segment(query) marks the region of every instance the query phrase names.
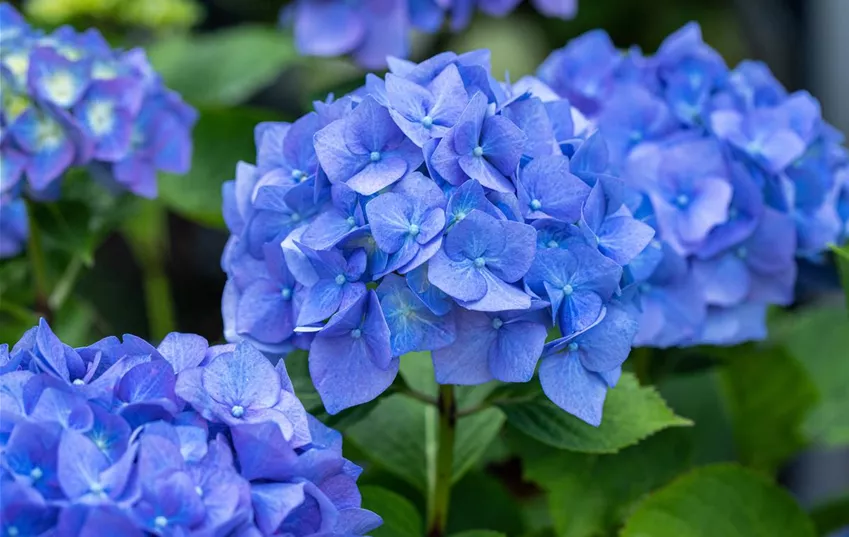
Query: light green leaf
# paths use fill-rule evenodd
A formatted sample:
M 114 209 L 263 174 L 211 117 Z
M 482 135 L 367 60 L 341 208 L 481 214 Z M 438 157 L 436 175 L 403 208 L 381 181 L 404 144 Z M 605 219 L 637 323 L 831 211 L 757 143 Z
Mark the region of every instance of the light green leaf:
M 160 73 L 168 87 L 176 91 L 192 104 L 233 105 L 243 103 L 256 92 L 273 82 L 285 67 L 298 59 L 291 37 L 272 27 L 243 25 L 200 35 L 177 35 L 154 43 L 147 49 L 149 58 L 155 70 Z
M 738 466 L 719 464 L 694 470 L 649 497 L 637 507 L 621 532 L 620 537 L 811 537 L 816 535 L 812 522 L 789 494 L 760 475 Z
M 372 537 L 421 537 L 423 533 L 423 521 L 421 515 L 409 500 L 399 494 L 380 487 L 367 485 L 359 487 L 363 500 L 362 507 L 378 514 L 383 520 L 383 525 L 377 529 L 370 532 Z
M 803 428 L 810 440 L 827 446 L 834 447 L 849 445 L 849 415 L 846 411 L 849 406 L 849 322 L 846 311 L 841 308 L 821 308 L 793 312 L 780 319 L 769 329 L 776 342 L 783 344 L 804 369 L 818 391 L 819 402 L 805 418 Z
M 746 465 L 772 475 L 782 463 L 808 443 L 802 432 L 803 421 L 817 400 L 817 391 L 801 364 L 780 347 L 762 347 L 748 346 L 739 350 L 720 370 L 721 384 L 731 419 L 739 458 Z
M 224 182 L 234 178 L 237 162 L 241 160 L 249 162 L 255 160 L 254 127 L 260 122 L 278 119 L 274 113 L 256 109 L 245 108 L 221 109 L 208 108 L 200 110 L 200 119 L 194 130 L 193 164 L 190 172 L 185 175 L 161 174 L 159 182 L 159 198 L 174 211 L 191 220 L 213 227 L 223 227 L 221 187 Z
M 604 417 L 600 428 L 592 427 L 554 405 L 541 393 L 531 401 L 513 402 L 506 401 L 499 403 L 499 407 L 505 412 L 508 422 L 524 433 L 542 442 L 558 448 L 590 453 L 612 453 L 631 445 L 665 428 L 692 425 L 691 421 L 674 414 L 654 388 L 650 387 L 641 387 L 633 375 L 626 372 L 616 387 L 608 392 L 604 408 Z
M 506 537 L 506 535 L 502 533 L 494 531 L 488 530 L 471 530 L 453 534 L 449 537 Z
M 453 481 L 455 482 L 474 466 L 500 431 L 505 421 L 505 415 L 497 408 L 489 408 L 458 420 L 457 431 L 455 441 L 453 465 Z

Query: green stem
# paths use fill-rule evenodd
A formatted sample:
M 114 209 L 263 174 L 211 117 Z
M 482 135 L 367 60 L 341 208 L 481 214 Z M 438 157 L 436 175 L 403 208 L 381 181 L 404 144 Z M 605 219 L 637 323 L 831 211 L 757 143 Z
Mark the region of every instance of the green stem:
M 652 351 L 649 347 L 632 348 L 630 359 L 633 365 L 634 372 L 638 379 L 641 385 L 648 385 L 652 383 Z
M 45 258 L 42 243 L 41 231 L 35 218 L 33 204 L 27 201 L 27 209 L 29 229 L 29 236 L 27 250 L 33 273 L 35 292 L 35 308 L 37 313 L 49 322 L 52 321 L 53 313 L 50 307 L 48 299 L 49 295 L 49 285 Z
M 146 309 L 150 338 L 155 341 L 160 341 L 169 333 L 175 330 L 175 311 L 170 284 L 165 267 L 169 243 L 168 237 L 167 212 L 161 204 L 153 201 L 143 202 L 138 216 L 130 220 L 125 228 L 125 235 L 135 256 L 142 273 Z
M 53 290 L 48 299 L 48 304 L 53 311 L 59 310 L 67 299 L 74 287 L 78 278 L 84 263 L 82 257 L 78 255 L 74 255 Z
M 441 385 L 438 400 L 438 442 L 435 465 L 435 480 L 432 486 L 429 500 L 427 537 L 444 537 L 447 524 L 449 504 L 453 473 L 453 455 L 457 416 L 456 404 L 452 385 Z

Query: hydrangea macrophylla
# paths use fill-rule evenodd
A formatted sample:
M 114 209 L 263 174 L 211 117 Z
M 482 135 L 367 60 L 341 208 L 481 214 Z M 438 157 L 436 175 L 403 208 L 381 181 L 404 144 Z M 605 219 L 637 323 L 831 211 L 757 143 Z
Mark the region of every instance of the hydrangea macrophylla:
M 521 0 L 298 0 L 281 12 L 280 18 L 284 26 L 293 26 L 296 46 L 303 55 L 336 56 L 350 54 L 356 62 L 367 69 L 385 68 L 388 56 L 404 58 L 408 55 L 410 35 L 413 30 L 431 33 L 439 31 L 447 17 L 452 31 L 459 31 L 466 27 L 477 9 L 490 16 L 504 18 L 520 4 Z M 577 0 L 531 0 L 534 7 L 545 16 L 567 19 L 573 18 L 577 10 Z
M 134 336 L 107 338 L 88 347 L 74 349 L 62 343 L 43 320 L 9 351 L 6 345 L 0 347 L 0 379 L 4 419 L 0 432 L 3 523 L 7 535 L 55 534 L 60 537 L 87 535 L 360 535 L 380 525 L 380 517 L 361 508 L 355 481 L 361 470 L 341 456 L 341 436 L 308 415 L 292 391 L 291 383 L 282 362 L 275 367 L 249 343 L 211 347 L 198 335 L 170 333 L 157 348 Z
M 167 88 L 151 68 L 142 50 L 114 51 L 95 29 L 78 34 L 69 27 L 62 27 L 50 34 L 31 29 L 7 2 L 0 6 L 4 29 L 1 43 L 0 77 L 3 87 L 0 117 L 0 156 L 4 167 L 0 192 L 4 199 L 27 194 L 35 199 L 52 199 L 58 196 L 60 179 L 70 166 L 88 166 L 93 176 L 111 188 L 151 198 L 156 196 L 156 171 L 184 173 L 189 169 L 192 146 L 190 132 L 198 114 Z
M 581 115 L 538 80 L 529 77 L 511 85 L 498 83 L 489 72 L 488 52 L 443 53 L 420 64 L 396 61 L 385 80 L 369 74 L 364 87 L 339 100 L 316 104 L 316 111 L 291 124 L 262 124 L 256 128 L 258 166 L 239 163 L 235 180 L 224 186 L 224 214 L 232 234 L 221 263 L 228 276 L 222 307 L 228 341 L 250 340 L 266 353 L 280 355 L 296 348 L 309 349 L 310 376 L 330 414 L 372 400 L 392 385 L 404 354 L 430 350 L 438 383 L 475 384 L 494 380 L 525 383 L 532 378 L 548 332 L 555 327 L 565 339 L 603 334 L 612 350 L 595 358 L 592 344 L 581 353 L 563 354 L 563 361 L 580 359 L 614 385 L 619 366 L 626 359 L 635 329 L 599 329 L 634 313 L 626 306 L 639 270 L 630 270 L 655 235 L 651 227 L 635 218 L 620 180 L 607 172 L 608 151 L 604 140 L 586 127 Z M 549 377 L 549 397 L 568 411 L 597 425 L 605 392 L 592 391 L 592 412 L 579 411 L 571 401 L 588 399 L 585 387 Z M 299 149 L 298 180 L 294 181 L 291 147 Z M 271 189 L 279 217 L 268 217 Z
M 28 224 L 26 207 L 23 200 L 18 198 L 7 202 L 0 200 L 0 258 L 12 257 L 20 253 L 24 248 L 28 234 Z
M 689 24 L 666 39 L 655 55 L 646 57 L 636 48 L 622 55 L 603 31 L 586 33 L 549 57 L 537 71 L 540 78 L 584 113 L 610 143 L 609 171 L 620 175 L 631 193 L 622 198 L 630 213 L 657 230 L 658 247 L 621 257 L 600 244 L 607 241 L 597 234 L 602 252 L 621 263 L 630 262 L 625 275 L 640 290 L 642 315 L 636 345 L 665 346 L 705 344 L 731 344 L 766 337 L 765 314 L 768 305 L 792 303 L 796 272 L 795 257 L 817 258 L 829 243 L 838 242 L 845 233 L 846 205 L 840 201 L 845 182 L 839 175 L 849 161 L 840 134 L 822 120 L 818 102 L 806 92 L 787 93 L 762 63 L 746 61 L 729 70 L 716 52 L 704 43 L 698 25 Z M 585 222 L 584 229 L 599 229 L 598 223 Z

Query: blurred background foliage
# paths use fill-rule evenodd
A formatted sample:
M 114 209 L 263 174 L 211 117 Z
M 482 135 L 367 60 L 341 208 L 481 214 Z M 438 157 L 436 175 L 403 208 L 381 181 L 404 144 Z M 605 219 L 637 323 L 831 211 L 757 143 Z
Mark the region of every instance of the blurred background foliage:
M 69 344 L 85 344 L 108 334 L 132 333 L 155 339 L 147 315 L 137 248 L 145 248 L 165 266 L 161 281 L 171 285 L 178 331 L 199 333 L 211 341 L 221 341 L 220 297 L 226 279 L 218 264 L 226 240 L 221 213 L 221 183 L 232 178 L 237 160 L 254 161 L 253 126 L 262 121 L 295 119 L 330 92 L 340 95 L 362 84 L 364 72 L 348 60 L 298 57 L 289 33 L 276 25 L 284 2 L 269 0 L 30 0 L 14 4 L 45 29 L 68 23 L 81 29 L 96 25 L 116 47 L 143 46 L 167 84 L 200 110 L 192 171 L 184 177 L 161 176 L 158 202 L 111 198 L 91 189 L 84 177 L 68 182 L 71 193 L 60 202 L 36 207 L 47 255 L 55 331 Z M 644 495 L 690 467 L 735 460 L 786 485 L 812 513 L 823 536 L 849 520 L 849 326 L 833 266 L 803 266 L 796 312 L 775 314 L 770 342 L 736 348 L 654 352 L 638 349 L 629 361 L 643 383 L 654 383 L 676 415 L 695 421 L 696 427 L 671 428 L 615 454 L 563 452 L 517 432 L 521 420 L 508 419 L 507 433 L 494 438 L 498 428 L 474 428 L 475 435 L 486 439 L 456 483 L 450 522 L 451 533 L 485 527 L 508 535 L 609 536 Z M 442 50 L 492 49 L 493 71 L 517 78 L 532 73 L 549 52 L 594 27 L 607 30 L 617 45 L 653 51 L 667 35 L 693 19 L 701 24 L 705 38 L 732 66 L 744 58 L 764 59 L 788 89 L 810 88 L 815 95 L 835 93 L 823 86 L 822 65 L 809 60 L 821 45 L 811 6 L 828 4 L 830 0 L 581 0 L 579 15 L 573 21 L 546 20 L 526 5 L 505 20 L 478 16 L 467 32 L 414 36 L 413 59 L 422 59 Z M 363 479 L 365 503 L 396 507 L 375 537 L 414 536 L 421 523 L 414 508 L 424 506 L 420 477 L 405 474 L 405 468 L 424 468 L 400 455 L 393 464 L 369 465 Z M 390 398 L 332 419 L 351 438 L 345 447 L 358 462 L 369 460 L 357 439 L 391 431 L 403 416 L 415 429 L 392 433 L 427 437 L 425 409 L 396 408 Z M 36 319 L 27 258 L 0 263 L 0 342 L 14 342 Z M 304 356 L 287 360 L 300 397 L 317 412 L 321 406 L 306 377 Z M 139 245 L 132 226 L 167 226 L 160 242 Z M 826 119 L 837 121 L 834 101 L 823 102 Z M 385 409 L 366 422 L 357 421 L 380 405 Z M 167 219 L 159 219 L 158 203 L 168 207 Z M 373 427 L 387 411 L 387 427 Z

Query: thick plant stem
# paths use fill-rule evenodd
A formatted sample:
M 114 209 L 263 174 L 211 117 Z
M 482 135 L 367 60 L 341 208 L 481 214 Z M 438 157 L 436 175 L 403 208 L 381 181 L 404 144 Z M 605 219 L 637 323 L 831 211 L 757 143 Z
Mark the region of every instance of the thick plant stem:
M 175 331 L 175 311 L 170 283 L 165 268 L 169 243 L 168 237 L 167 212 L 162 205 L 154 201 L 146 201 L 141 204 L 139 215 L 135 218 L 130 220 L 125 228 L 125 234 L 138 263 L 142 273 L 146 309 L 150 338 L 155 341 L 160 341 L 169 333 Z
M 453 473 L 453 455 L 457 416 L 453 385 L 442 385 L 439 392 L 438 403 L 438 444 L 435 465 L 435 480 L 431 490 L 429 501 L 429 516 L 427 532 L 427 537 L 444 537 L 446 529 Z
M 35 219 L 32 203 L 28 203 L 27 209 L 29 233 L 27 251 L 33 273 L 35 292 L 35 308 L 37 313 L 49 322 L 52 322 L 52 311 L 50 307 L 48 298 L 50 293 L 50 288 L 47 273 L 46 262 L 41 239 L 41 232 Z

